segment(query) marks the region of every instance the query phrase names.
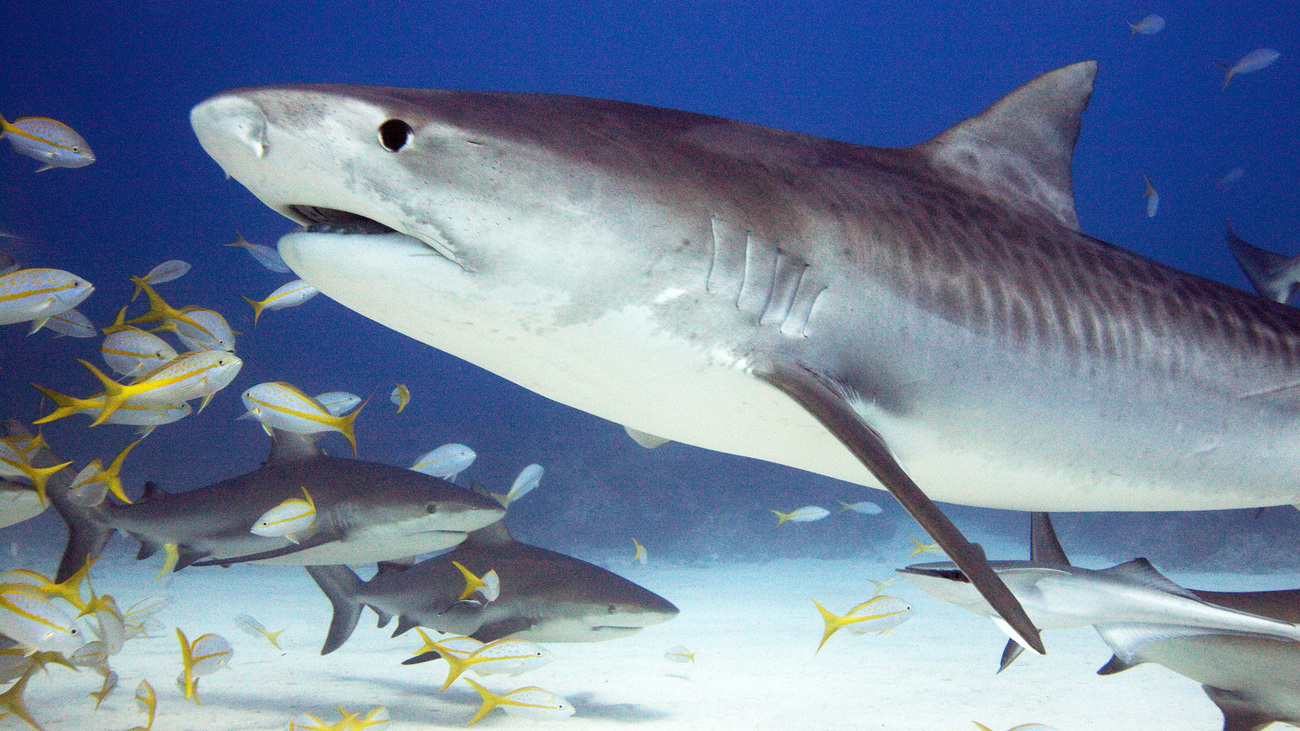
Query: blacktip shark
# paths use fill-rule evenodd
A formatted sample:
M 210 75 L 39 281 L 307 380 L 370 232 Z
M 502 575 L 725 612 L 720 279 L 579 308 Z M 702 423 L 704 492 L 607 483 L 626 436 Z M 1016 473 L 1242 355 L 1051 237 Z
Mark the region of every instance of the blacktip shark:
M 139 560 L 163 548 L 176 552 L 173 571 L 192 565 L 228 565 L 244 562 L 292 564 L 363 563 L 397 558 L 454 547 L 470 532 L 500 519 L 505 512 L 492 500 L 439 479 L 394 466 L 323 455 L 306 436 L 276 430 L 272 450 L 264 464 L 255 471 L 188 492 L 169 494 L 148 484 L 143 497 L 131 505 L 77 505 L 65 492 L 51 491 L 50 500 L 69 526 L 69 538 L 55 580 L 61 581 L 100 553 L 114 530 L 140 541 Z M 284 537 L 255 535 L 249 531 L 264 513 L 289 498 L 301 498 L 305 487 L 313 499 L 316 511 L 314 532 L 294 544 Z
M 490 642 L 508 636 L 539 642 L 595 642 L 627 636 L 675 617 L 679 610 L 666 599 L 610 571 L 566 555 L 515 541 L 502 521 L 473 533 L 452 551 L 413 565 L 382 564 L 374 578 L 364 582 L 347 566 L 310 566 L 306 569 L 331 601 L 334 613 L 322 654 L 328 654 L 342 645 L 353 632 L 363 607 L 369 605 L 379 616 L 382 628 L 395 616 L 399 619 L 393 637 L 420 626 Z M 453 561 L 460 563 L 477 576 L 495 570 L 500 580 L 500 595 L 490 602 L 457 601 L 467 581 Z M 405 661 L 409 663 L 437 659 L 437 653 L 428 653 Z
M 223 169 L 274 210 L 306 227 L 279 240 L 279 252 L 294 271 L 326 295 L 372 319 L 553 399 L 646 435 L 773 462 L 891 491 L 1000 611 L 1025 645 L 1043 651 L 1036 630 L 982 557 L 931 501 L 1026 510 L 1197 510 L 1300 503 L 1300 450 L 1293 449 L 1300 414 L 1300 312 L 1171 268 L 1080 233 L 1072 196 L 1072 155 L 1098 67 L 1084 61 L 1044 74 L 926 143 L 899 149 L 866 147 L 692 113 L 570 96 L 315 85 L 276 86 L 225 91 L 193 108 L 190 121 L 201 144 Z
M 1300 590 L 1221 592 L 1186 589 L 1168 580 L 1142 559 L 1100 572 L 1071 567 L 1046 513 L 1034 513 L 1031 533 L 1032 559 L 1028 562 L 991 562 L 1041 628 L 1092 626 L 1115 654 L 1097 673 L 1107 676 L 1143 663 L 1154 662 L 1202 684 L 1205 693 L 1224 715 L 1224 731 L 1256 731 L 1277 722 L 1300 723 L 1300 625 Z M 935 596 L 998 620 L 951 563 L 910 566 L 900 571 L 906 579 Z M 1019 645 L 1010 640 L 1001 658 L 1000 673 L 1020 654 Z

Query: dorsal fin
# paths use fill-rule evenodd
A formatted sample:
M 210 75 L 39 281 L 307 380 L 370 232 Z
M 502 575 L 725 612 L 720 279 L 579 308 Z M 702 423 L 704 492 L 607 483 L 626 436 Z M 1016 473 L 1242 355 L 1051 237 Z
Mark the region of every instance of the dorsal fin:
M 148 481 L 144 483 L 142 496 L 136 500 L 136 504 L 148 502 L 154 502 L 169 497 L 169 493 L 152 481 Z
M 475 546 L 498 546 L 515 542 L 502 519 L 492 524 L 478 530 L 469 533 L 463 544 Z
M 1176 584 L 1162 574 L 1145 558 L 1138 558 L 1131 561 L 1105 569 L 1098 572 L 1124 578 L 1129 581 L 1162 591 L 1198 601 L 1202 601 L 1189 590 Z
M 1286 305 L 1300 289 L 1300 257 L 1289 257 L 1251 244 L 1238 237 L 1230 225 L 1226 231 L 1226 238 L 1229 249 L 1256 291 L 1260 296 Z
M 1000 198 L 1017 206 L 1031 205 L 1072 229 L 1079 230 L 1072 188 L 1072 156 L 1080 129 L 1080 117 L 1091 97 L 1097 66 L 1096 61 L 1085 61 L 1043 74 L 1008 94 L 981 114 L 959 123 L 918 148 L 938 164 L 957 169 L 981 182 L 981 192 Z
M 1038 563 L 1069 566 L 1070 563 L 1059 541 L 1048 513 L 1044 512 L 1036 512 L 1031 514 L 1031 561 Z
M 313 437 L 309 435 L 298 434 L 277 429 L 272 429 L 273 445 L 265 465 L 288 462 L 304 461 L 321 456 L 322 452 L 316 447 Z

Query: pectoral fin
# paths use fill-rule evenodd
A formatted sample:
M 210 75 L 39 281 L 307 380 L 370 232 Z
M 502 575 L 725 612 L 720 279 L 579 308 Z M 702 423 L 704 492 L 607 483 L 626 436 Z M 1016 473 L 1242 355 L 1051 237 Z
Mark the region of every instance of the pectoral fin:
M 1040 654 L 1046 653 L 1038 632 L 1019 602 L 989 565 L 982 551 L 967 540 L 956 527 L 918 487 L 893 457 L 884 441 L 857 413 L 839 388 L 827 379 L 801 366 L 780 363 L 760 377 L 792 398 L 816 418 L 852 452 L 930 535 L 970 580 L 983 597 L 1005 620 L 1010 636 L 1020 644 Z
M 239 563 L 251 562 L 276 558 L 327 544 L 342 539 L 341 535 L 333 531 L 319 531 L 298 543 L 294 543 L 278 548 L 240 556 L 218 558 L 195 561 L 193 565 L 202 566 L 219 565 L 225 567 Z

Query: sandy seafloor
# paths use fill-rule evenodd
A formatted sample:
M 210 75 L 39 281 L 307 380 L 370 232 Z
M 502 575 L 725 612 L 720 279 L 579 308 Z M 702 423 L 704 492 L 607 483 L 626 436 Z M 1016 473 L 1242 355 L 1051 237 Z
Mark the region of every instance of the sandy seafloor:
M 498 692 L 533 684 L 565 696 L 578 711 L 572 718 L 544 721 L 508 717 L 498 709 L 477 725 L 484 728 L 621 729 L 974 729 L 973 720 L 999 731 L 1027 722 L 1046 723 L 1062 731 L 1093 729 L 1220 729 L 1222 718 L 1195 683 L 1150 664 L 1107 678 L 1094 673 L 1111 655 L 1092 629 L 1046 633 L 1048 657 L 1024 656 L 1001 676 L 994 673 L 1005 637 L 988 621 L 896 582 L 886 590 L 913 603 L 913 618 L 887 636 L 837 634 L 815 655 L 822 628 L 812 597 L 840 613 L 874 593 L 869 579 L 883 579 L 908 560 L 900 545 L 900 561 L 889 566 L 870 560 L 794 560 L 687 567 L 652 562 L 644 568 L 621 559 L 602 563 L 672 600 L 682 611 L 676 619 L 627 638 L 593 644 L 550 644 L 554 662 L 516 678 L 492 676 L 482 682 Z M 159 560 L 134 561 L 134 542 L 115 537 L 92 576 L 97 592 L 114 594 L 122 608 L 156 593 L 171 596 L 169 605 L 157 615 L 164 629 L 153 637 L 131 640 L 111 663 L 122 681 L 97 712 L 88 694 L 100 686 L 98 673 L 53 667 L 28 685 L 28 707 L 46 729 L 126 729 L 143 721 L 132 696 L 141 677 L 149 680 L 159 694 L 155 730 L 280 729 L 305 710 L 333 722 L 335 705 L 360 713 L 379 703 L 390 709 L 392 730 L 463 726 L 479 707 L 478 695 L 462 680 L 438 694 L 447 666 L 441 661 L 411 667 L 399 664 L 421 644 L 414 631 L 395 639 L 375 627 L 375 615 L 367 609 L 355 634 L 341 649 L 326 657 L 318 655 L 331 613 L 329 603 L 300 567 L 242 565 L 228 569 L 191 567 L 155 583 Z M 225 636 L 235 648 L 230 667 L 200 680 L 201 706 L 184 699 L 174 681 L 181 668 L 175 626 L 192 638 L 211 631 Z M 1171 573 L 1171 578 L 1192 587 L 1238 590 L 1300 586 L 1300 577 Z M 232 619 L 250 613 L 271 630 L 289 628 L 280 638 L 283 652 L 239 630 Z M 663 654 L 679 643 L 697 652 L 695 665 L 672 663 Z M 48 571 L 55 557 L 20 554 L 23 565 Z M 1015 557 L 1016 548 L 988 546 L 995 557 Z M 0 728 L 27 728 L 11 717 Z M 1079 566 L 1107 565 L 1076 556 Z

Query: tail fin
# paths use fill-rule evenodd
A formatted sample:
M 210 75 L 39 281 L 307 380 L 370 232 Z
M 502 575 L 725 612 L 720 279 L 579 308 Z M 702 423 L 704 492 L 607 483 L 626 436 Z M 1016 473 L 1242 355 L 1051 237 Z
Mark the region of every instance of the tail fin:
M 327 637 L 322 647 L 321 654 L 326 655 L 341 647 L 354 631 L 364 605 L 356 597 L 364 588 L 363 582 L 347 565 L 320 565 L 304 567 L 333 605 L 333 615 Z
M 479 693 L 482 699 L 482 705 L 477 713 L 466 725 L 472 725 L 480 720 L 484 717 L 500 704 L 502 697 L 483 687 L 471 679 L 467 678 L 467 682 Z
M 30 385 L 47 397 L 56 405 L 56 410 L 32 423 L 37 424 L 43 424 L 57 420 L 88 409 L 99 408 L 102 402 L 92 399 L 82 399 L 66 395 L 33 383 Z
M 823 635 L 816 652 L 821 650 L 828 638 L 844 626 L 853 622 L 846 622 L 847 617 L 843 617 L 836 615 L 823 607 L 819 602 L 813 600 L 822 617 L 825 626 Z

